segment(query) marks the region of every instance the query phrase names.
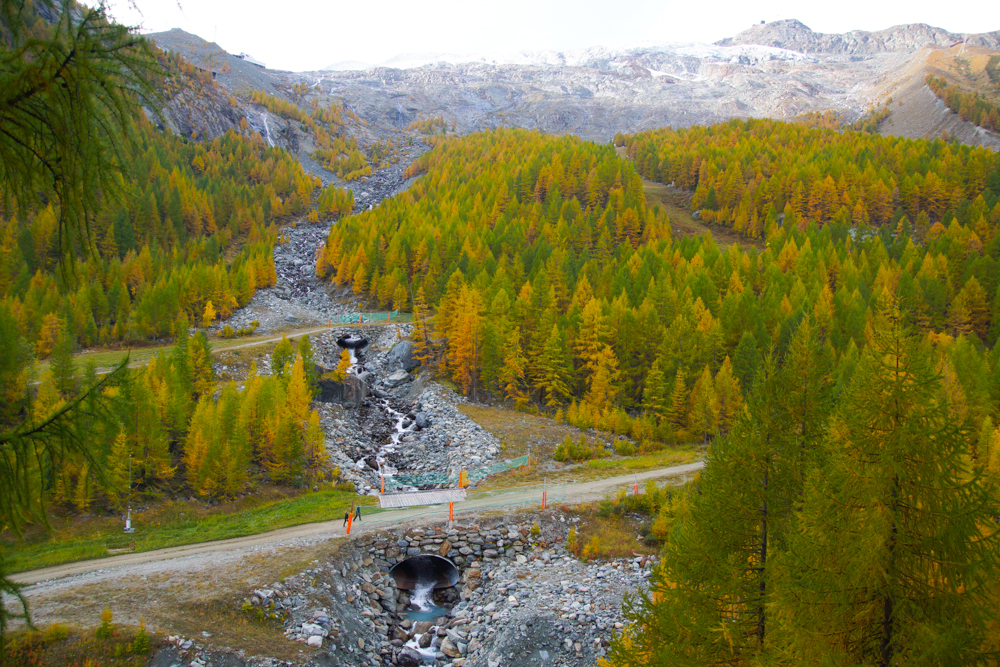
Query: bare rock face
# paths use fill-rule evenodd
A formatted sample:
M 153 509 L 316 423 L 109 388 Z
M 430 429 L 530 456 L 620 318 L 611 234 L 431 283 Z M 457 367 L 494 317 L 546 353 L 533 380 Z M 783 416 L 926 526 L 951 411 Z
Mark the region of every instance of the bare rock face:
M 348 375 L 342 383 L 331 380 L 319 380 L 319 384 L 321 393 L 317 400 L 324 403 L 335 403 L 357 407 L 361 405 L 364 399 L 368 394 L 368 387 L 363 380 L 353 375 Z
M 961 33 L 954 33 L 924 24 L 912 24 L 900 25 L 874 32 L 852 31 L 842 34 L 827 34 L 815 32 L 797 20 L 781 20 L 753 26 L 733 37 L 716 42 L 717 46 L 758 45 L 791 50 L 809 54 L 869 55 L 892 52 L 915 52 L 927 46 L 947 48 L 965 41 L 968 45 L 989 48 L 1000 48 L 1000 31 L 973 35 Z
M 297 73 L 266 70 L 227 54 L 213 44 L 177 30 L 152 35 L 163 46 L 179 52 L 198 66 L 213 71 L 218 89 L 198 104 L 180 99 L 167 116 L 180 133 L 193 127 L 210 136 L 235 126 L 259 134 L 272 144 L 294 151 L 306 169 L 327 182 L 338 181 L 313 159 L 313 139 L 295 123 L 276 116 L 247 99 L 247 90 L 262 90 L 305 107 L 342 100 L 361 120 L 350 121 L 345 131 L 362 145 L 409 136 L 404 128 L 416 120 L 440 115 L 454 120 L 456 134 L 513 126 L 607 143 L 617 132 L 632 133 L 666 126 L 679 127 L 710 124 L 736 118 L 762 117 L 786 119 L 811 111 L 838 110 L 849 122 L 861 117 L 911 80 L 922 82 L 925 47 L 946 48 L 962 43 L 970 47 L 1000 49 L 1000 31 L 969 36 L 922 24 L 902 25 L 874 32 L 818 33 L 794 19 L 757 25 L 717 43 L 625 48 L 596 47 L 572 52 L 541 52 L 516 65 L 481 57 L 471 62 L 461 59 L 423 64 L 399 61 L 390 66 Z M 359 208 L 378 202 L 370 193 L 383 176 L 379 171 L 365 183 L 349 182 Z M 393 167 L 401 170 L 420 152 L 416 149 Z M 301 95 L 288 92 L 298 83 L 309 91 Z M 236 108 L 223 99 L 228 94 L 239 100 Z

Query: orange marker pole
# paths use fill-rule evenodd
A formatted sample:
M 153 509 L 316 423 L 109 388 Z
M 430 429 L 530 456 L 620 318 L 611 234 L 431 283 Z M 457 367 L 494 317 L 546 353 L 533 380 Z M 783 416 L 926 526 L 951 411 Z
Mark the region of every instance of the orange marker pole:
M 328 328 L 331 328 L 332 326 L 332 317 L 330 317 L 328 323 Z
M 637 496 L 639 495 L 639 490 L 637 482 L 634 486 L 634 495 Z
M 336 317 L 337 317 L 337 321 L 339 325 L 339 312 Z
M 354 515 L 353 511 L 352 511 L 348 518 L 347 529 L 346 534 L 348 535 L 350 534 L 353 520 L 353 515 Z
M 449 502 L 449 521 L 453 521 L 454 520 L 453 515 L 453 510 L 454 502 Z
M 547 492 L 543 490 L 542 499 L 542 509 L 547 509 L 547 497 L 546 499 Z
M 380 492 L 384 494 L 385 493 L 384 476 L 380 476 L 381 484 L 381 490 Z
M 391 312 L 390 310 L 387 314 L 387 323 L 391 323 Z

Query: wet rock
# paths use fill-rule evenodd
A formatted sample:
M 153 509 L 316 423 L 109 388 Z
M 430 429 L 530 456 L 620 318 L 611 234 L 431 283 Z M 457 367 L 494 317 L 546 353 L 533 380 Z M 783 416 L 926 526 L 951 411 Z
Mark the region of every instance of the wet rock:
M 400 650 L 396 663 L 401 667 L 418 667 L 422 661 L 422 655 L 413 649 L 408 647 Z

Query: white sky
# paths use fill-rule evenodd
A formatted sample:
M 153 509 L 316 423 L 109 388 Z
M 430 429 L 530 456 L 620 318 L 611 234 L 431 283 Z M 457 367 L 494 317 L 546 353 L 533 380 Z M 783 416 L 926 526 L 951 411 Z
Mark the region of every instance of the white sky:
M 131 11 L 129 0 L 108 0 L 114 16 L 122 23 L 141 26 L 147 31 L 160 31 L 178 27 L 218 44 L 231 53 L 246 52 L 275 69 L 306 71 L 349 60 L 379 63 L 402 53 L 500 53 L 521 50 L 560 50 L 639 43 L 712 42 L 733 35 L 762 20 L 796 18 L 817 32 L 838 33 L 854 29 L 877 30 L 904 23 L 925 23 L 954 32 L 987 32 L 1000 30 L 1000 2 L 996 0 L 967 0 L 960 2 L 913 0 L 898 3 L 887 0 L 842 0 L 836 3 L 811 0 L 558 0 L 507 0 L 487 3 L 480 0 L 156 0 L 133 0 L 143 15 Z

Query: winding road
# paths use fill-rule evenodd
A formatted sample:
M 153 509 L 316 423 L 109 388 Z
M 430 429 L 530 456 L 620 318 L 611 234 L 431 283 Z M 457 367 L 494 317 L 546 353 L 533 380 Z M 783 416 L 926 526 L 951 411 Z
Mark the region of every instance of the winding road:
M 221 552 L 233 552 L 299 538 L 343 537 L 345 533 L 340 517 L 330 521 L 300 525 L 256 535 L 143 552 L 125 554 L 106 558 L 79 562 L 21 573 L 11 577 L 18 583 L 29 586 L 41 582 L 103 570 L 116 570 L 125 575 L 130 567 L 185 557 Z M 580 483 L 550 486 L 552 503 L 575 504 L 600 499 L 610 492 L 652 479 L 670 479 L 677 483 L 681 483 L 703 468 L 703 462 L 699 462 L 652 470 L 632 475 L 620 476 Z M 541 504 L 541 485 L 503 490 L 495 490 L 475 495 L 455 506 L 456 513 Z M 382 528 L 387 525 L 399 526 L 404 523 L 440 515 L 447 515 L 447 506 L 424 506 L 383 512 L 365 519 L 352 530 L 352 535 Z

